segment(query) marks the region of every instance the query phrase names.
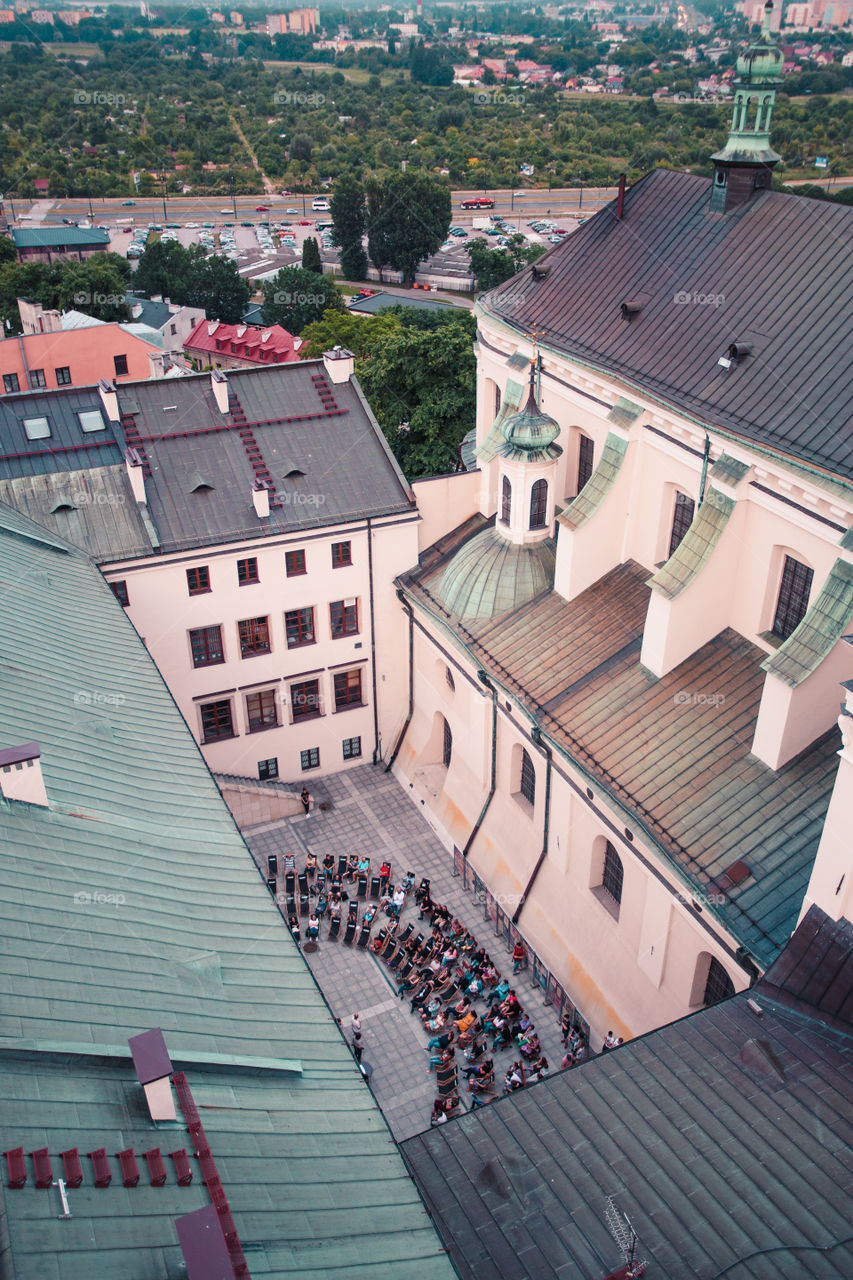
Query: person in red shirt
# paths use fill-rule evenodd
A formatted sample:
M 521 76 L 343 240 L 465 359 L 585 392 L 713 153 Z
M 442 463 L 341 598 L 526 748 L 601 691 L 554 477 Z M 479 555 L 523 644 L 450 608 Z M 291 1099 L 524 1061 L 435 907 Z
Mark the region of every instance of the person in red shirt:
M 380 868 L 380 893 L 384 894 L 387 888 L 391 878 L 391 866 L 386 858 Z

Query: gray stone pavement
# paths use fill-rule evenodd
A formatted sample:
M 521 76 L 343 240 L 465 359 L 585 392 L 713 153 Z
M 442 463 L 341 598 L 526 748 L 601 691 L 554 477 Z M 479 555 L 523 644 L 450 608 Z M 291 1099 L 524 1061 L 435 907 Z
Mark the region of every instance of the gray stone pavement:
M 322 779 L 324 797 L 333 807 L 243 830 L 243 835 L 265 877 L 268 854 L 295 853 L 298 872 L 304 867 L 306 852 L 313 851 L 321 864 L 326 853 L 368 855 L 376 872 L 387 855 L 396 882 L 411 869 L 418 883 L 423 876 L 430 878 L 433 900 L 447 905 L 492 957 L 497 968 L 511 979 L 512 966 L 506 945 L 483 914 L 483 909 L 453 873 L 453 860 L 398 781 L 380 767 L 367 765 Z M 407 1001 L 399 1001 L 392 973 L 368 951 L 327 939 L 328 921 L 322 922 L 318 951 L 304 957 L 349 1040 L 351 1015 L 358 1010 L 363 1025 L 364 1063 L 372 1067 L 371 1087 L 396 1140 L 401 1141 L 429 1127 L 429 1117 L 436 1094 L 433 1074 L 428 1073 L 427 1034 Z M 553 1074 L 559 1067 L 563 1052 L 555 1009 L 545 1005 L 541 990 L 532 986 L 528 972 L 520 972 L 512 985 L 532 1018 Z M 503 1075 L 515 1056 L 509 1048 L 494 1055 L 498 1096 L 503 1092 Z M 411 919 L 417 924 L 417 908 L 410 896 L 402 917 L 404 926 Z M 471 1106 L 463 1078 L 459 1081 L 464 1108 Z M 373 931 L 382 927 L 386 917 L 378 914 Z M 283 884 L 280 878 L 280 906 L 284 909 Z M 463 1055 L 457 1051 L 457 1065 L 465 1066 Z M 300 921 L 304 938 L 307 918 Z

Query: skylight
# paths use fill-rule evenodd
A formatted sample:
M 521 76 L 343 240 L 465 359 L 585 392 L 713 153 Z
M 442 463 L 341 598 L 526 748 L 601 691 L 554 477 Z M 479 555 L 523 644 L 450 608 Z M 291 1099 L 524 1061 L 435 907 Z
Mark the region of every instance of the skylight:
M 85 411 L 81 411 L 77 414 L 81 427 L 84 432 L 95 432 L 105 430 L 105 425 L 100 409 Z
M 23 424 L 27 438 L 33 440 L 48 438 L 51 434 L 49 421 L 46 416 L 27 418 L 23 419 Z

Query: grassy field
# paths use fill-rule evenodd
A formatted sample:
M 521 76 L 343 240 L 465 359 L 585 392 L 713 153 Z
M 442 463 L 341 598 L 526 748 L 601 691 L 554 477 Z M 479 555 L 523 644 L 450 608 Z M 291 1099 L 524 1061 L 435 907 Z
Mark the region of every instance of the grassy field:
M 274 70 L 293 70 L 298 68 L 303 70 L 330 74 L 339 71 L 348 80 L 355 84 L 366 84 L 373 73 L 363 68 L 342 68 L 326 63 L 272 60 L 265 60 L 263 64 L 266 68 Z M 380 82 L 385 84 L 394 82 L 401 75 L 399 71 L 394 70 L 380 74 Z

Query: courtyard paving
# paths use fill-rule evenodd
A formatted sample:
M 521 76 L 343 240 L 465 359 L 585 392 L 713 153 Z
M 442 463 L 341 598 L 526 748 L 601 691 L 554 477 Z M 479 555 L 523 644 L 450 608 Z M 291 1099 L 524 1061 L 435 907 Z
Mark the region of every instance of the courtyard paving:
M 380 767 L 366 765 L 321 779 L 313 791 L 318 804 L 310 813 L 244 829 L 243 834 L 264 877 L 269 854 L 295 853 L 297 870 L 302 870 L 309 849 L 321 863 L 325 854 L 370 856 L 372 871 L 388 856 L 396 881 L 411 869 L 418 884 L 423 876 L 430 878 L 433 900 L 446 904 L 491 955 L 497 967 L 509 977 L 512 967 L 504 940 L 496 937 L 482 907 L 454 874 L 453 861 L 408 793 Z M 304 957 L 335 1016 L 341 1019 L 344 1034 L 349 1040 L 351 1015 L 357 1011 L 362 1021 L 364 1049 L 363 1063 L 371 1068 L 370 1085 L 396 1140 L 401 1141 L 428 1128 L 435 1091 L 434 1076 L 428 1070 L 427 1035 L 407 1001 L 398 1000 L 392 972 L 370 952 L 327 939 L 328 923 L 323 921 L 318 951 Z M 514 982 L 516 993 L 532 1017 L 551 1068 L 557 1071 L 563 1052 L 555 1010 L 544 1003 L 541 991 L 532 986 L 528 973 L 521 972 Z M 502 1093 L 504 1073 L 515 1056 L 509 1048 L 494 1055 L 498 1096 Z M 402 922 L 417 921 L 417 907 L 409 896 Z M 460 1086 L 464 1108 L 471 1106 L 462 1078 Z M 319 809 L 319 800 L 332 804 L 328 810 Z M 378 915 L 374 930 L 386 920 Z M 284 910 L 283 883 L 279 906 Z M 303 938 L 307 920 L 301 920 Z

